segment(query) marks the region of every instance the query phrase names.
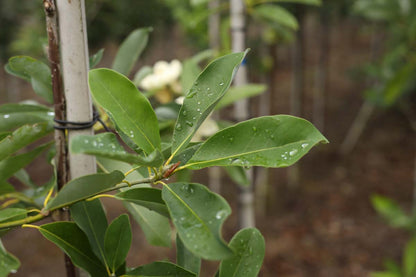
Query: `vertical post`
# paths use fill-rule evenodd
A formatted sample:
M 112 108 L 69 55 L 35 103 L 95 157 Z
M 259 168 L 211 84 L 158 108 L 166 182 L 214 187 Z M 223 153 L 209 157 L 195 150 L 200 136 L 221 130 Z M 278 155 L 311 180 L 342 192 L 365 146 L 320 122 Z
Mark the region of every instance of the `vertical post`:
M 61 47 L 62 67 L 66 104 L 67 120 L 74 122 L 87 122 L 92 120 L 92 102 L 88 87 L 88 75 L 89 63 L 85 14 L 85 4 L 84 0 L 56 0 L 59 19 L 59 26 Z M 91 156 L 76 154 L 77 155 L 69 154 L 69 163 L 71 170 L 71 178 L 76 178 L 88 174 L 92 174 L 96 172 L 95 158 Z M 68 134 L 68 139 L 69 143 L 75 136 L 81 135 L 89 135 L 93 134 L 93 128 L 82 130 L 71 130 Z
M 66 102 L 63 87 L 61 71 L 60 58 L 58 20 L 56 5 L 54 0 L 44 0 L 43 5 L 46 17 L 46 25 L 48 37 L 48 54 L 50 63 L 51 71 L 54 106 L 55 119 L 60 120 L 66 120 Z M 60 190 L 69 181 L 68 150 L 66 140 L 66 135 L 65 130 L 56 129 L 54 135 L 56 150 L 55 162 L 56 166 L 57 182 L 57 189 Z M 77 271 L 75 267 L 72 263 L 69 257 L 65 253 L 65 264 L 67 277 L 77 277 Z M 68 210 L 62 210 L 59 215 L 61 220 L 70 220 L 70 215 Z
M 232 52 L 240 52 L 245 50 L 245 30 L 246 26 L 245 21 L 245 5 L 243 0 L 230 0 L 231 33 L 232 41 Z M 239 214 L 240 227 L 244 228 L 249 227 L 253 227 L 255 224 L 254 202 L 253 191 L 253 184 L 246 187 L 240 187 L 239 202 L 240 207 Z M 234 106 L 235 112 L 235 118 L 239 121 L 246 120 L 249 116 L 250 111 L 249 108 L 249 103 L 248 99 L 237 101 Z M 234 78 L 234 85 L 239 86 L 247 84 L 247 69 L 244 62 L 243 62 Z M 253 177 L 253 172 L 251 168 L 247 172 L 249 179 L 252 184 Z

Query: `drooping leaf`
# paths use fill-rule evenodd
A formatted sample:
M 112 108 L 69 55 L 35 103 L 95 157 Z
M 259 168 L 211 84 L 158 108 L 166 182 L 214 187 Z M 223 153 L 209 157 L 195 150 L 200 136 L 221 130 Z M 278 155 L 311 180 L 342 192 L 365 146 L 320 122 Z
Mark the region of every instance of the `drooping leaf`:
M 28 212 L 27 210 L 19 208 L 8 208 L 0 210 L 0 222 L 12 221 L 22 219 L 26 217 Z
M 248 167 L 252 166 L 275 167 L 283 167 L 291 165 L 297 161 L 307 153 L 312 147 L 321 142 L 328 142 L 324 136 L 309 122 L 303 119 L 286 115 L 278 115 L 261 117 L 245 121 L 228 128 L 222 130 L 206 140 L 191 159 L 186 166 L 191 169 L 199 169 L 210 166 L 241 166 Z
M 123 201 L 123 204 L 143 230 L 148 243 L 155 246 L 170 247 L 171 243 L 171 229 L 168 218 L 150 210 L 147 208 L 131 203 Z M 107 159 L 99 158 L 98 160 L 101 165 L 108 170 L 119 170 L 123 172 L 126 172 L 131 169 L 131 166 L 125 163 Z M 126 181 L 134 181 L 143 178 L 138 171 L 134 171 L 126 177 Z M 141 187 L 150 187 L 146 184 L 142 184 Z M 120 191 L 126 191 L 130 188 L 125 188 Z
M 261 84 L 247 84 L 247 85 L 235 87 L 230 87 L 228 91 L 221 100 L 220 100 L 215 109 L 217 110 L 225 107 L 234 103 L 239 100 L 251 97 L 258 95 L 262 93 L 266 90 L 266 86 Z
M 75 223 L 71 222 L 56 222 L 43 225 L 39 227 L 39 230 L 44 237 L 55 244 L 67 254 L 75 265 L 85 270 L 93 277 L 99 277 L 108 276 L 107 272 L 105 268 L 91 250 L 87 237 Z
M 131 245 L 132 237 L 131 227 L 130 225 L 129 218 L 125 213 L 114 220 L 109 226 L 105 234 L 105 242 L 104 246 L 106 259 L 111 271 L 111 272 L 115 272 L 118 267 L 124 263 Z
M 104 248 L 104 243 L 105 233 L 107 229 L 108 224 L 104 209 L 99 199 L 96 199 L 92 201 L 82 201 L 71 206 L 70 209 L 70 213 L 73 219 L 77 225 L 84 233 L 87 237 L 91 247 L 91 249 L 101 262 L 106 265 L 106 262 Z
M 17 269 L 20 267 L 20 263 L 18 259 L 14 256 L 6 251 L 1 241 L 0 242 L 0 277 L 5 277 L 9 276 L 9 273 L 16 273 Z
M 222 98 L 229 87 L 233 77 L 244 58 L 247 52 L 230 54 L 219 58 L 210 63 L 199 76 L 185 98 L 176 123 L 173 136 L 172 151 L 173 157 L 186 147 L 196 131 Z
M 115 198 L 123 201 L 127 201 L 147 208 L 160 214 L 164 216 L 169 217 L 169 213 L 167 209 L 166 205 L 161 196 L 161 191 L 160 189 L 145 187 L 139 188 L 133 188 L 119 193 L 115 195 Z
M 199 184 L 179 183 L 174 183 L 163 186 L 162 196 L 167 205 L 174 224 L 180 237 L 187 249 L 199 257 L 211 260 L 219 260 L 230 257 L 233 253 L 224 242 L 221 237 L 221 226 L 232 211 L 226 201 L 220 196 L 211 192 L 204 186 Z
M 145 157 L 128 153 L 124 149 L 119 143 L 116 137 L 113 133 L 104 133 L 93 136 L 81 135 L 76 137 L 72 140 L 70 148 L 73 153 L 82 153 L 121 161 L 136 164 L 134 165 L 139 165 L 155 167 L 162 165 L 163 159 L 161 152 L 157 149 L 152 152 L 149 156 Z
M 404 212 L 404 211 L 398 204 L 398 203 L 391 199 L 380 195 L 373 195 L 371 198 L 372 205 L 379 215 L 380 215 L 392 226 L 402 228 L 406 228 L 410 230 L 414 230 L 414 220 Z
M 201 265 L 201 260 L 200 258 L 196 256 L 186 248 L 179 236 L 176 236 L 176 250 L 177 264 L 187 270 L 196 274 L 196 276 L 199 276 L 200 269 Z
M 125 177 L 123 173 L 119 171 L 114 171 L 108 174 L 102 173 L 87 175 L 77 178 L 72 180 L 63 187 L 56 196 L 56 197 L 49 202 L 45 208 L 49 210 L 53 210 L 59 208 L 67 206 L 81 200 L 106 191 L 124 180 Z
M 89 58 L 89 65 L 90 69 L 94 68 L 101 60 L 103 56 L 104 49 L 100 49 L 100 50 Z
M 219 276 L 222 277 L 254 277 L 258 276 L 265 254 L 265 245 L 264 238 L 258 230 L 254 228 L 248 228 L 239 231 L 232 239 L 229 245 L 234 251 L 234 256 L 228 259 L 223 260 L 220 265 Z
M 256 6 L 253 10 L 253 14 L 254 16 L 263 20 L 284 26 L 293 30 L 298 30 L 298 23 L 296 17 L 288 11 L 280 6 L 267 4 Z
M 43 151 L 51 146 L 51 143 L 47 143 L 47 144 L 40 146 L 29 152 L 23 154 L 12 156 L 0 161 L 0 181 L 4 181 L 12 176 L 21 169 L 29 164 L 43 152 Z
M 53 118 L 54 114 L 49 108 L 42 106 L 38 105 L 24 104 L 17 104 L 12 103 L 8 104 L 0 105 L 0 118 L 3 118 L 0 121 L 0 132 L 12 130 L 20 127 L 25 124 L 31 124 L 48 121 L 51 122 Z
M 141 266 L 129 272 L 126 276 L 135 277 L 152 277 L 150 276 L 159 277 L 197 277 L 194 273 L 188 271 L 172 263 L 168 262 L 156 262 Z
M 2 160 L 8 156 L 14 153 L 20 149 L 30 144 L 40 138 L 44 136 L 53 131 L 52 124 L 45 122 L 39 123 L 32 125 L 25 125 L 21 127 L 16 130 L 10 135 L 0 141 L 0 160 Z
M 49 67 L 45 64 L 37 60 L 27 56 L 16 56 L 9 59 L 8 67 L 6 67 L 6 71 L 11 74 L 18 77 L 22 78 L 30 82 L 35 93 L 42 97 L 50 103 L 53 103 L 52 84 L 51 77 L 51 73 Z
M 403 256 L 403 262 L 404 276 L 414 276 L 416 273 L 416 238 L 412 238 L 406 245 Z
M 129 73 L 147 44 L 149 34 L 152 30 L 152 28 L 141 28 L 135 30 L 124 40 L 119 49 L 117 53 L 113 63 L 112 68 L 122 74 L 127 76 Z
M 229 166 L 225 167 L 225 170 L 234 182 L 239 185 L 244 186 L 249 186 L 250 184 L 250 182 L 244 169 L 244 168 L 237 166 Z
M 111 116 L 120 130 L 129 136 L 131 140 L 144 150 L 148 154 L 157 149 L 161 149 L 161 144 L 157 120 L 156 116 L 148 100 L 140 93 L 132 82 L 124 76 L 112 70 L 106 69 L 94 69 L 89 72 L 89 83 L 92 94 L 94 98 Z

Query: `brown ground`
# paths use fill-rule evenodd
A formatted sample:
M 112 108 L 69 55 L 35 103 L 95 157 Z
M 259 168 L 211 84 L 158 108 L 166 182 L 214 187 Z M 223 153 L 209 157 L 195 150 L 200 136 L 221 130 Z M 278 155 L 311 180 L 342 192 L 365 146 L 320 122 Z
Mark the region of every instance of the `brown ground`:
M 339 24 L 331 35 L 330 79 L 325 134 L 332 144 L 322 145 L 303 158 L 299 165 L 301 175 L 299 185 L 291 188 L 286 185 L 286 169 L 272 170 L 270 174 L 272 183 L 267 204 L 268 210 L 267 215 L 258 215 L 258 227 L 266 238 L 266 258 L 260 277 L 300 277 L 369 276 L 370 271 L 382 269 L 383 260 L 388 257 L 400 262 L 401 252 L 408 236 L 405 232 L 391 228 L 381 221 L 370 205 L 369 198 L 373 193 L 379 193 L 393 198 L 401 203 L 404 208 L 409 209 L 412 201 L 412 189 L 415 148 L 415 137 L 405 117 L 396 110 L 377 110 L 371 118 L 354 151 L 346 156 L 339 156 L 338 149 L 348 129 L 362 102 L 361 93 L 362 85 L 353 82 L 346 74 L 352 67 L 360 64 L 368 57 L 369 41 L 367 35 L 361 33 L 357 24 Z M 32 229 L 14 230 L 3 238 L 6 248 L 22 260 L 22 266 L 15 276 L 35 277 L 40 276 L 64 276 L 63 261 L 59 250 Z M 132 266 L 166 258 L 173 260 L 174 250 L 148 246 L 139 228 L 135 226 L 132 250 L 127 263 Z M 278 83 L 279 94 L 273 96 L 273 108 L 276 113 L 287 113 L 287 103 L 290 84 L 289 60 L 283 54 L 281 69 L 274 78 Z M 225 182 L 224 195 L 233 207 L 234 216 L 226 222 L 224 235 L 228 240 L 236 230 L 236 188 Z M 307 69 L 308 89 L 313 77 L 314 43 L 312 38 L 307 47 L 311 57 Z M 105 200 L 111 219 L 123 209 L 115 200 Z M 310 119 L 310 108 L 311 90 L 307 89 L 305 117 Z M 215 263 L 204 263 L 205 276 L 212 276 Z M 166 59 L 173 58 L 176 53 L 163 54 Z M 281 53 L 289 53 L 285 49 L 280 49 Z M 153 51 L 162 53 L 163 49 Z

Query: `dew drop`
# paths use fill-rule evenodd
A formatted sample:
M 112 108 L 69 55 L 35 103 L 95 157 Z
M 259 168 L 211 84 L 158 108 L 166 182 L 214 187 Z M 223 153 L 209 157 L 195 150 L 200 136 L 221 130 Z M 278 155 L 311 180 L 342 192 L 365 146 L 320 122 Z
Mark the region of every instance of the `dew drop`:
M 199 101 L 196 103 L 199 105 L 202 103 Z
M 295 149 L 289 152 L 289 154 L 290 156 L 294 156 L 298 151 L 299 150 Z
M 254 125 L 252 128 L 255 133 L 257 130 L 257 129 Z
M 221 219 L 226 215 L 226 211 L 222 210 L 221 210 L 217 212 L 215 217 L 217 218 L 215 219 Z
M 47 112 L 47 115 L 50 116 L 54 116 L 54 112 Z
M 223 86 L 225 84 L 222 82 L 218 84 L 221 86 Z
M 193 126 L 193 123 L 189 121 L 186 121 L 186 124 L 191 127 Z
M 185 116 L 187 115 L 187 111 L 185 110 L 181 113 Z
M 210 91 L 210 88 L 209 87 L 205 90 Z
M 231 142 L 233 142 L 234 138 L 232 137 L 230 137 L 229 140 Z
M 90 140 L 86 139 L 85 138 L 84 143 L 89 143 L 89 141 Z
M 194 91 L 190 91 L 186 96 L 186 98 L 193 98 L 197 92 L 196 90 L 192 90 Z
M 304 143 L 302 144 L 301 145 L 301 146 L 303 149 L 307 147 L 309 144 L 308 143 Z
M 196 110 L 199 112 L 202 110 L 199 108 Z
M 93 141 L 93 146 L 96 147 L 97 147 L 97 142 L 95 141 Z
M 6 119 L 10 117 L 10 115 L 8 114 L 6 114 L 2 117 Z
M 194 120 L 197 118 L 195 117 L 191 118 Z
M 181 129 L 182 131 L 182 127 L 180 123 L 179 122 L 176 126 L 176 130 L 180 131 Z

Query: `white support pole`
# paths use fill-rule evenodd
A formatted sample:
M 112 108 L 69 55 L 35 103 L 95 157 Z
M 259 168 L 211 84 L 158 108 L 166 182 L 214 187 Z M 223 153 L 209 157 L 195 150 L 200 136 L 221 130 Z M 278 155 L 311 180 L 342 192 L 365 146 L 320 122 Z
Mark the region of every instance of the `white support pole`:
M 243 0 L 230 0 L 231 33 L 232 39 L 232 52 L 240 52 L 244 51 L 246 46 L 245 43 L 245 5 Z M 254 208 L 253 183 L 249 187 L 242 187 L 239 196 L 240 207 L 239 210 L 239 219 L 241 228 L 251 227 L 255 227 L 255 213 Z M 246 99 L 236 102 L 234 106 L 235 112 L 235 118 L 239 121 L 247 120 L 250 116 L 249 101 Z M 247 84 L 247 69 L 244 62 L 242 63 L 234 79 L 234 86 L 241 86 Z M 253 170 L 251 169 L 247 171 L 248 177 L 251 183 L 253 179 Z
M 67 120 L 75 122 L 87 122 L 92 120 L 92 103 L 88 86 L 88 73 L 89 65 L 86 24 L 85 15 L 85 4 L 84 0 L 57 0 L 57 6 L 59 21 L 62 67 L 62 72 L 66 102 L 66 108 Z M 72 179 L 88 174 L 92 174 L 96 172 L 95 157 L 78 154 L 75 155 L 69 154 L 69 165 Z M 93 134 L 93 128 L 81 130 L 71 130 L 68 132 L 69 144 L 74 136 L 82 135 L 89 135 Z

